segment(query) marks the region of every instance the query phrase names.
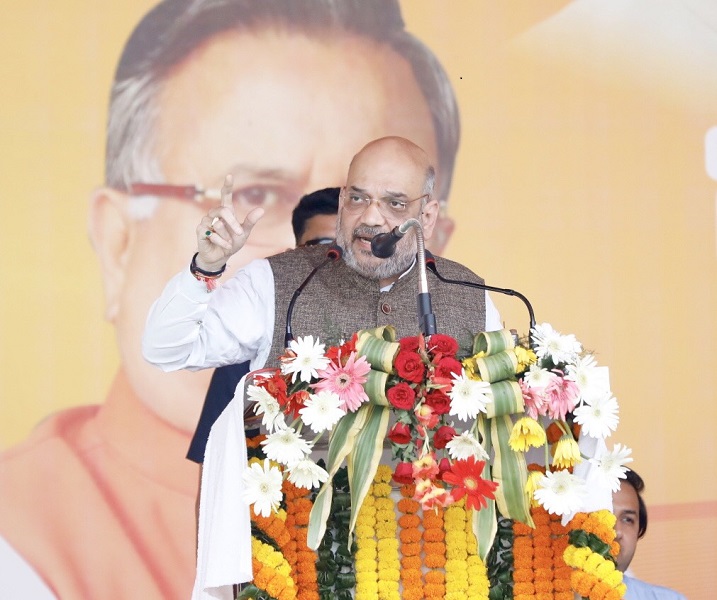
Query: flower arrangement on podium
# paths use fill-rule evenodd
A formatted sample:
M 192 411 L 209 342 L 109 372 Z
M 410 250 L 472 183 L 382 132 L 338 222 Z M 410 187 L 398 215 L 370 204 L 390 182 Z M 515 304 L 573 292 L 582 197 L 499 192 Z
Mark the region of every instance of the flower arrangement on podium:
M 410 499 L 426 515 L 456 506 L 467 515 L 467 526 L 475 547 L 471 556 L 503 577 L 494 576 L 490 582 L 491 598 L 526 598 L 538 592 L 568 599 L 575 591 L 587 598 L 620 598 L 625 589 L 613 564 L 617 549 L 613 538 L 595 544 L 596 533 L 583 530 L 569 519 L 576 514 L 598 514 L 590 509 L 597 488 L 602 498 L 618 488 L 631 452 L 618 444 L 609 452 L 604 441 L 618 427 L 618 405 L 609 388 L 606 372 L 572 335 L 561 335 L 548 324 L 541 324 L 520 344 L 509 330 L 478 333 L 468 354 L 461 356 L 456 339 L 438 334 L 397 339 L 391 326 L 358 332 L 342 345 L 327 347 L 311 335 L 291 342 L 279 368 L 256 378 L 246 391 L 268 434 L 261 444 L 266 460 L 253 462 L 245 474 L 245 497 L 256 515 L 267 517 L 281 507 L 283 479 L 300 488 L 317 489 L 307 525 L 306 542 L 309 548 L 319 548 L 332 510 L 332 481 L 343 464 L 347 464 L 350 501 L 349 544 L 364 502 L 375 500 L 375 489 L 383 489 L 386 465 L 381 466 L 385 438 L 391 442 L 390 478 L 406 501 Z M 499 542 L 518 543 L 527 531 L 540 532 L 533 516 L 545 514 L 553 529 L 546 539 L 558 540 L 549 569 L 517 563 L 496 551 Z M 314 451 L 322 437 L 328 438 L 325 466 L 317 464 Z M 482 594 L 466 596 L 467 587 L 447 585 L 442 588 L 468 597 L 488 597 Z M 501 528 L 501 518 L 516 525 Z M 609 524 L 611 515 L 596 517 Z

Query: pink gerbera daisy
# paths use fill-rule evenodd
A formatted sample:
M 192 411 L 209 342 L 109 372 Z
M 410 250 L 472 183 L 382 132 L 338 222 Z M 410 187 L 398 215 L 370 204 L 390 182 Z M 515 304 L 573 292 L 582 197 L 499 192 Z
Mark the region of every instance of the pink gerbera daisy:
M 547 400 L 544 396 L 544 388 L 532 388 L 521 379 L 519 383 L 525 407 L 525 412 L 532 418 L 537 420 L 540 416 L 544 416 L 547 412 L 548 405 Z
M 562 373 L 558 372 L 560 376 L 552 379 L 545 389 L 545 395 L 548 405 L 547 413 L 550 418 L 555 419 L 565 420 L 566 414 L 573 411 L 579 398 L 580 392 L 576 382 L 563 378 Z
M 367 380 L 367 375 L 371 368 L 369 364 L 363 356 L 357 358 L 357 354 L 353 351 L 344 365 L 340 366 L 333 362 L 325 369 L 318 373 L 320 381 L 312 386 L 318 391 L 324 390 L 332 392 L 339 396 L 341 403 L 340 407 L 347 412 L 352 412 L 358 409 L 361 404 L 367 401 L 368 397 L 363 389 L 363 385 Z

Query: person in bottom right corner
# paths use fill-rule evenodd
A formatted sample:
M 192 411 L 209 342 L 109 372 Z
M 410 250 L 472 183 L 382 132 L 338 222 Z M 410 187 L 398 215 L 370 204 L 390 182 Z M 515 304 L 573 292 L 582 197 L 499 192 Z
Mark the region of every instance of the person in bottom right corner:
M 613 512 L 616 517 L 616 539 L 620 545 L 620 551 L 617 558 L 617 566 L 619 570 L 625 573 L 635 553 L 638 540 L 643 537 L 647 529 L 647 508 L 641 494 L 645 486 L 644 481 L 636 472 L 628 469 L 626 473 L 626 479 L 621 481 L 621 486 L 619 491 L 613 493 Z M 624 580 L 627 590 L 623 600 L 686 600 L 685 596 L 671 589 L 647 583 L 626 574 Z

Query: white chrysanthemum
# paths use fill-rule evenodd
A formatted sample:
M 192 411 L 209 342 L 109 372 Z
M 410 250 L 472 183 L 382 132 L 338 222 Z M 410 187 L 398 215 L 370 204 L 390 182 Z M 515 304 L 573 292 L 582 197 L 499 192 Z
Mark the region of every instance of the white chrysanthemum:
M 533 364 L 525 373 L 523 381 L 529 388 L 545 388 L 551 381 L 557 377 L 556 374 L 546 369 Z
M 585 481 L 566 470 L 547 471 L 547 473 L 538 480 L 538 486 L 534 493 L 534 499 L 542 505 L 549 513 L 560 515 L 570 514 L 580 509 L 587 492 Z
M 304 459 L 290 466 L 289 471 L 288 480 L 296 486 L 309 489 L 318 487 L 329 478 L 328 472 L 309 459 Z
M 598 467 L 597 472 L 600 478 L 606 486 L 610 488 L 613 493 L 619 491 L 620 487 L 620 479 L 626 479 L 626 473 L 627 469 L 626 464 L 634 460 L 631 456 L 632 450 L 618 443 L 614 447 L 612 451 L 606 452 L 600 456 L 591 458 L 590 462 Z
M 311 451 L 311 445 L 305 440 L 292 428 L 287 428 L 268 435 L 266 439 L 261 442 L 264 447 L 265 455 L 270 459 L 284 465 L 288 465 L 296 463 L 304 459 Z
M 254 414 L 262 414 L 262 424 L 270 434 L 278 429 L 282 429 L 286 428 L 286 423 L 278 401 L 264 388 L 252 385 L 247 388 L 247 397 L 256 403 L 254 409 Z
M 598 439 L 604 439 L 609 436 L 616 430 L 619 422 L 618 409 L 618 401 L 608 392 L 599 397 L 593 398 L 590 402 L 586 401 L 574 410 L 575 421 L 581 425 L 581 432 L 586 435 Z
M 488 455 L 478 440 L 468 432 L 464 432 L 459 435 L 454 436 L 446 445 L 449 455 L 455 460 L 466 459 L 473 456 L 480 460 L 488 460 Z
M 533 330 L 533 340 L 535 344 L 535 350 L 536 356 L 540 359 L 549 358 L 556 365 L 563 363 L 575 363 L 582 350 L 582 346 L 577 340 L 573 334 L 563 335 L 553 329 L 551 325 L 546 323 L 536 326 Z
M 582 399 L 589 401 L 602 395 L 609 391 L 609 383 L 606 376 L 606 367 L 598 367 L 593 355 L 587 355 L 580 358 L 573 364 L 567 365 L 566 375 L 566 379 L 574 381 L 580 390 L 580 394 Z
M 301 380 L 308 383 L 313 379 L 318 378 L 318 372 L 326 368 L 330 361 L 324 355 L 325 345 L 319 342 L 318 337 L 315 342 L 313 336 L 309 335 L 290 342 L 289 349 L 295 354 L 294 358 L 284 360 L 281 365 L 282 373 L 287 374 L 292 374 L 292 382 L 296 382 L 297 374 Z
M 332 428 L 346 413 L 340 407 L 342 403 L 339 395 L 327 390 L 323 390 L 315 394 L 311 394 L 299 412 L 304 423 L 308 426 L 317 434 Z
M 278 468 L 271 465 L 268 459 L 263 462 L 263 466 L 258 463 L 252 463 L 242 476 L 244 486 L 242 497 L 249 505 L 253 505 L 255 514 L 269 517 L 272 511 L 276 511 L 279 507 L 282 497 L 282 475 Z
M 460 375 L 453 373 L 453 386 L 448 395 L 451 398 L 449 415 L 457 416 L 461 421 L 466 421 L 475 419 L 479 412 L 486 412 L 486 405 L 493 401 L 490 389 L 490 384 L 486 382 L 469 379 L 466 375 L 463 369 Z

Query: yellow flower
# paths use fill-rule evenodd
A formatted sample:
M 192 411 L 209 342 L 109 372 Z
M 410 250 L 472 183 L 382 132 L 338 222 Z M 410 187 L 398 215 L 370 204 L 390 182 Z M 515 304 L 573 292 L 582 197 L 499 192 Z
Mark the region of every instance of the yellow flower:
M 374 547 L 364 547 L 358 549 L 355 554 L 355 561 L 364 560 L 370 561 L 376 559 L 377 555 L 377 549 Z
M 365 538 L 372 537 L 374 532 L 374 528 L 372 524 L 367 522 L 366 519 L 359 518 L 357 521 L 356 532 L 357 538 Z
M 377 469 L 376 474 L 374 480 L 378 483 L 388 483 L 391 481 L 393 473 L 392 469 L 388 465 L 382 464 Z
M 596 520 L 608 529 L 614 530 L 616 519 L 615 515 L 611 511 L 604 509 L 591 513 L 591 517 Z
M 512 450 L 516 452 L 525 452 L 531 447 L 542 447 L 546 442 L 546 436 L 544 428 L 534 419 L 530 417 L 523 417 L 516 422 L 511 432 L 509 439 L 509 444 Z
M 514 349 L 518 364 L 518 368 L 516 372 L 520 373 L 524 371 L 531 365 L 537 362 L 537 357 L 533 351 L 529 349 L 524 348 L 521 346 L 516 346 Z
M 538 486 L 538 483 L 543 476 L 543 473 L 540 471 L 529 471 L 527 480 L 524 489 L 526 494 L 530 500 L 531 505 L 534 509 L 540 505 L 534 498 L 534 493 Z
M 481 352 L 472 357 L 464 359 L 462 362 L 462 364 L 466 372 L 467 377 L 471 380 L 477 381 L 481 381 L 481 378 L 477 370 L 475 359 L 484 356 L 485 353 Z
M 613 567 L 602 577 L 606 584 L 614 588 L 618 586 L 622 581 L 622 572 L 614 568 L 614 564 L 610 561 L 606 561 L 606 564 Z
M 446 555 L 445 570 L 445 598 L 467 598 L 469 582 L 468 565 L 467 561 L 468 557 L 466 525 L 467 516 L 464 507 L 464 501 L 447 507 L 444 513 L 443 525 L 445 532 Z
M 376 499 L 376 506 L 378 510 L 381 506 L 386 507 L 386 502 L 393 503 L 387 497 L 391 491 L 391 485 L 385 482 L 378 482 L 374 484 L 375 488 L 374 492 Z
M 588 558 L 585 562 L 583 569 L 588 573 L 592 575 L 599 576 L 599 568 L 604 564 L 605 560 L 600 554 L 593 552 Z
M 570 434 L 564 434 L 555 445 L 553 461 L 553 466 L 562 469 L 570 468 L 581 462 L 580 450 L 577 443 Z

